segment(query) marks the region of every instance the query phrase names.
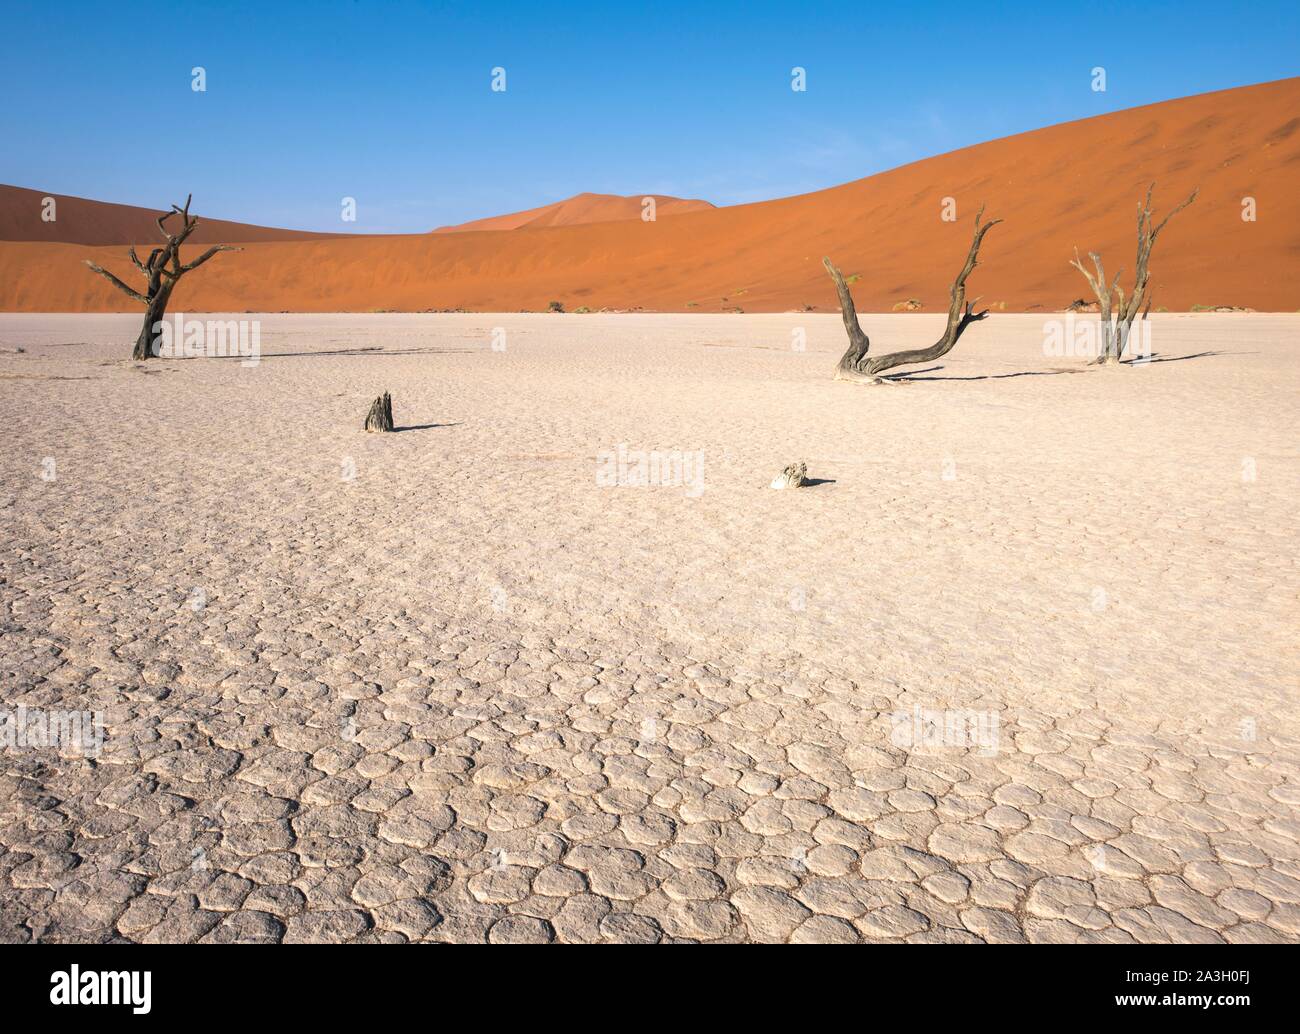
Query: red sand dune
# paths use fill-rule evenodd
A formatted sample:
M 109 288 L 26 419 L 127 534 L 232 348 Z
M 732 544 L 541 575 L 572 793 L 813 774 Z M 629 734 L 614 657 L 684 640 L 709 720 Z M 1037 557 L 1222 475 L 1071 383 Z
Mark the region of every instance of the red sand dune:
M 684 199 L 661 195 L 618 195 L 582 193 L 565 200 L 525 211 L 476 220 L 457 225 L 437 228 L 434 233 L 505 230 L 616 221 L 642 218 L 644 197 L 654 197 L 656 217 L 714 208 L 711 202 L 694 199 Z
M 946 290 L 965 253 L 978 205 L 1006 221 L 989 232 L 970 292 L 1007 311 L 1058 310 L 1087 292 L 1083 278 L 1067 264 L 1075 248 L 1100 250 L 1109 270 L 1133 267 L 1136 205 L 1153 179 L 1158 216 L 1197 186 L 1201 198 L 1166 227 L 1152 262 L 1155 307 L 1184 312 L 1194 305 L 1234 305 L 1274 311 L 1300 310 L 1300 78 L 1149 105 L 988 142 L 816 193 L 755 204 L 664 215 L 651 223 L 638 219 L 514 230 L 264 242 L 217 258 L 180 284 L 172 308 L 205 311 L 538 310 L 559 299 L 566 307 L 778 311 L 807 306 L 834 311 L 834 291 L 820 261 L 827 254 L 851 277 L 861 311 L 886 311 L 914 296 L 927 312 L 946 309 Z M 0 243 L 0 309 L 27 311 L 133 311 L 139 308 L 80 264 L 89 256 L 128 279 L 134 275 L 123 249 L 51 243 Z M 941 201 L 956 198 L 959 221 L 940 221 Z M 1258 220 L 1242 221 L 1243 197 L 1256 198 Z
M 58 242 L 91 245 L 126 245 L 147 243 L 160 240 L 155 221 L 162 211 L 54 194 L 0 183 L 0 241 Z M 190 241 L 196 244 L 233 243 L 286 240 L 326 239 L 340 235 L 281 229 L 202 218 Z M 47 196 L 55 199 L 55 221 L 47 222 L 42 219 L 43 201 Z M 185 198 L 175 198 L 175 204 L 183 204 Z M 174 217 L 170 224 L 175 227 L 178 218 Z

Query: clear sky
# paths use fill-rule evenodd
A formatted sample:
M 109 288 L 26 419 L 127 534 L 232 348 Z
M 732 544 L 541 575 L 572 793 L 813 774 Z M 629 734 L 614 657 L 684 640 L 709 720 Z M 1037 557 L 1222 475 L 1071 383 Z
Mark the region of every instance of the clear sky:
M 4 0 L 0 38 L 0 182 L 156 208 L 194 193 L 196 210 L 210 216 L 306 229 L 407 233 L 542 204 L 583 191 L 670 194 L 733 204 L 819 189 L 970 144 L 1054 123 L 1195 93 L 1287 77 L 1300 73 L 1300 3 L 1219 3 L 829 3 L 781 2 L 610 3 L 269 2 L 69 3 Z M 344 196 L 357 199 L 357 222 L 339 220 Z M 794 66 L 806 68 L 806 92 L 790 89 Z M 206 69 L 206 92 L 191 89 L 193 67 Z M 491 91 L 493 68 L 506 69 L 506 91 Z M 1093 91 L 1091 69 L 1106 69 L 1106 92 Z

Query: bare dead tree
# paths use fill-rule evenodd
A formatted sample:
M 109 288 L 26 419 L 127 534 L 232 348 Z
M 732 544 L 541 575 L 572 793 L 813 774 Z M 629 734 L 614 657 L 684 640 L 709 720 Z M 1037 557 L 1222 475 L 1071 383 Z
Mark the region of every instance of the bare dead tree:
M 143 292 L 134 289 L 110 272 L 86 259 L 86 265 L 117 288 L 146 307 L 143 326 L 133 349 L 133 359 L 143 360 L 157 354 L 154 344 L 156 334 L 155 325 L 162 320 L 173 289 L 183 275 L 196 269 L 220 251 L 238 251 L 243 249 L 227 245 L 215 245 L 191 263 L 182 264 L 179 256 L 180 248 L 198 225 L 199 220 L 189 215 L 190 194 L 183 208 L 173 205 L 170 211 L 159 216 L 156 222 L 166 242 L 165 246 L 153 249 L 147 261 L 142 264 L 133 246 L 128 253 L 133 264 L 145 278 L 147 285 Z M 175 215 L 181 216 L 182 226 L 175 234 L 169 232 L 165 223 Z
M 1094 364 L 1118 365 L 1122 360 L 1133 323 L 1141 309 L 1143 320 L 1149 317 L 1151 297 L 1148 292 L 1150 255 L 1157 237 L 1172 217 L 1195 200 L 1199 192 L 1199 187 L 1166 215 L 1158 224 L 1154 223 L 1151 208 L 1151 198 L 1155 186 L 1154 181 L 1148 189 L 1145 201 L 1138 206 L 1136 272 L 1132 291 L 1126 295 L 1120 284 L 1123 269 L 1118 272 L 1108 285 L 1100 256 L 1094 252 L 1089 253 L 1095 272 L 1091 272 L 1082 264 L 1077 247 L 1071 264 L 1084 275 L 1098 300 L 1101 338 L 1100 354 L 1093 360 Z M 1112 311 L 1112 298 L 1116 305 Z
M 844 324 L 851 345 L 838 363 L 836 379 L 881 383 L 879 374 L 899 366 L 932 361 L 946 355 L 971 323 L 984 319 L 989 311 L 973 312 L 974 302 L 966 303 L 966 280 L 976 266 L 979 250 L 986 231 L 1003 220 L 982 221 L 984 209 L 982 205 L 976 217 L 974 236 L 965 263 L 950 288 L 950 305 L 947 325 L 943 336 L 933 345 L 924 349 L 896 352 L 874 357 L 868 355 L 870 342 L 860 325 L 850 291 L 841 273 L 827 256 L 823 261 L 836 286 Z

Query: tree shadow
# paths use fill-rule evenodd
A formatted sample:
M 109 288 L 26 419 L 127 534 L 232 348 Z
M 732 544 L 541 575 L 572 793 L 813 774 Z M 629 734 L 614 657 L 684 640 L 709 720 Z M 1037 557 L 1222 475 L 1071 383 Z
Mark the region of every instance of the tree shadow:
M 1176 356 L 1163 356 L 1159 353 L 1153 353 L 1149 358 L 1137 357 L 1121 360 L 1121 364 L 1138 366 L 1157 363 L 1173 362 L 1212 356 L 1229 355 L 1258 354 L 1257 352 L 1234 352 L 1230 353 L 1221 351 L 1204 351 L 1198 353 Z
M 943 365 L 923 370 L 893 375 L 882 375 L 882 379 L 896 382 L 921 381 L 976 381 L 1006 379 L 1030 376 L 1051 376 L 1086 372 L 1087 367 L 1055 367 L 1050 369 L 1021 371 L 1011 373 L 978 375 L 916 376 L 916 374 L 928 373 L 934 370 L 943 370 Z
M 276 358 L 331 356 L 398 356 L 420 354 L 473 354 L 480 350 L 464 348 L 415 347 L 396 349 L 388 349 L 381 346 L 357 347 L 339 349 L 281 353 L 273 352 L 263 352 L 256 356 L 229 355 L 225 356 L 188 356 L 166 357 L 168 361 L 204 360 L 208 359 L 246 362 Z
M 455 422 L 453 423 L 432 423 L 416 425 L 394 426 L 393 433 L 412 431 L 416 431 L 450 427 L 460 426 L 462 422 Z
M 1097 364 L 1090 363 L 1077 367 L 1053 367 L 1041 370 L 1030 370 L 1011 373 L 961 376 L 953 375 L 930 377 L 917 375 L 930 373 L 945 369 L 942 364 L 915 371 L 881 375 L 882 380 L 897 382 L 918 381 L 975 381 L 1005 379 L 1029 376 L 1048 376 L 1083 373 L 1095 368 Z M 1259 354 L 1255 352 L 1229 352 L 1208 350 L 1203 352 L 1174 356 L 1165 356 L 1155 352 L 1148 358 L 1137 357 L 1121 360 L 1122 365 L 1139 366 L 1157 363 L 1164 363 L 1224 355 Z

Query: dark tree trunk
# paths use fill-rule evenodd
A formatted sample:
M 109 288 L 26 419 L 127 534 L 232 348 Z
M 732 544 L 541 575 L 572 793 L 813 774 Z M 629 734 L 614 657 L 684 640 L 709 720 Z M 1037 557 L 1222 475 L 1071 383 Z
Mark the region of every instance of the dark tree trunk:
M 133 360 L 144 360 L 159 355 L 159 348 L 154 345 L 158 335 L 154 328 L 156 324 L 164 319 L 171 291 L 170 284 L 164 284 L 153 298 L 147 304 L 143 325 L 134 347 Z M 173 340 L 173 351 L 182 343 Z

